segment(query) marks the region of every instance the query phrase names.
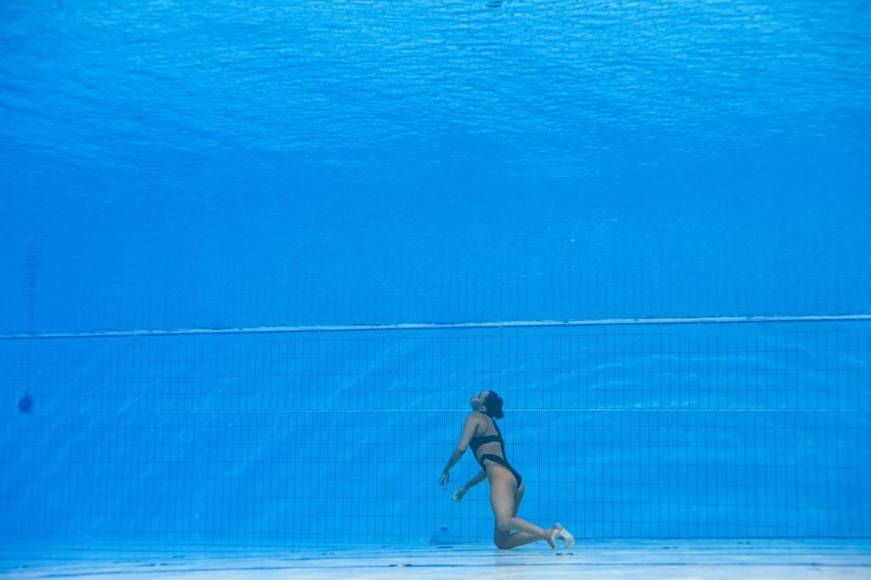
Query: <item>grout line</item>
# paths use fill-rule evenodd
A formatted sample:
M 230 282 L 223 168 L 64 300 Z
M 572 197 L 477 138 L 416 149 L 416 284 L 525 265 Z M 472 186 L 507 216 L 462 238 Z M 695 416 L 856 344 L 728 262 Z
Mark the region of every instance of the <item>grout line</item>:
M 148 329 L 111 330 L 84 332 L 60 332 L 0 334 L 0 340 L 79 338 L 136 337 L 186 335 L 262 334 L 273 333 L 343 332 L 376 331 L 470 329 L 601 326 L 697 324 L 754 323 L 840 322 L 853 321 L 871 321 L 871 314 L 847 314 L 843 315 L 823 315 L 781 316 L 777 315 L 655 318 L 625 318 L 574 320 L 537 320 L 443 323 L 411 323 L 389 324 L 269 326 L 255 327 L 216 328 Z

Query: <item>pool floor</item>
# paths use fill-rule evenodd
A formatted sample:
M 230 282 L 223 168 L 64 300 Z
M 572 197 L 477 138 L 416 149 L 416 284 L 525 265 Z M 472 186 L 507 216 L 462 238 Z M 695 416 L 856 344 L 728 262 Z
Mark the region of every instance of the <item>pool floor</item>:
M 746 540 L 603 540 L 579 542 L 571 551 L 552 552 L 542 543 L 503 552 L 490 545 L 427 546 L 402 548 L 329 546 L 238 548 L 198 546 L 189 549 L 121 546 L 72 546 L 0 548 L 0 576 L 14 578 L 110 578 L 117 580 L 132 578 L 189 579 L 201 578 L 240 579 L 292 578 L 296 580 L 347 578 L 375 579 L 386 578 L 476 579 L 553 578 L 797 579 L 806 578 L 828 578 L 871 579 L 871 540 Z

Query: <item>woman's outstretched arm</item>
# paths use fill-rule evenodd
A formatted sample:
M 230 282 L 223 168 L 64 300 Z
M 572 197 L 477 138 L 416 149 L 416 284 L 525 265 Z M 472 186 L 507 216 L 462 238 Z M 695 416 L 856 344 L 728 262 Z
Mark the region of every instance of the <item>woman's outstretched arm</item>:
M 455 491 L 452 497 L 455 501 L 459 502 L 466 493 L 472 488 L 487 478 L 486 470 L 482 469 L 476 476 L 471 479 L 459 489 Z
M 442 487 L 446 486 L 449 479 L 449 471 L 460 459 L 465 452 L 468 446 L 470 441 L 473 437 L 479 421 L 474 415 L 470 415 L 466 420 L 464 427 L 463 433 L 457 446 L 445 466 L 439 478 L 439 482 Z

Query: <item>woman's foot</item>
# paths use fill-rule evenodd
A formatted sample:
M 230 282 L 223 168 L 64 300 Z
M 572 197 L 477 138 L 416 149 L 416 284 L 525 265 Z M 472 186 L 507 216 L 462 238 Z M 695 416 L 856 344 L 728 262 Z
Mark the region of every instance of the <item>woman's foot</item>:
M 546 530 L 546 534 L 544 538 L 553 550 L 557 549 L 556 537 L 558 536 L 559 532 L 559 528 L 554 527 Z
M 565 544 L 565 549 L 569 549 L 575 544 L 575 540 L 572 534 L 568 530 L 563 527 L 561 523 L 558 522 L 554 524 L 554 530 L 556 530 L 556 535 L 564 540 Z

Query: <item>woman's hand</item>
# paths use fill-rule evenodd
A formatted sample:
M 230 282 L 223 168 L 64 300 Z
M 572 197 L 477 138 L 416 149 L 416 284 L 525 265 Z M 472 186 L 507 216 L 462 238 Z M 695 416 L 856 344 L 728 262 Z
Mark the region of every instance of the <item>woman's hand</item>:
M 449 480 L 449 473 L 446 469 L 445 471 L 443 471 L 439 478 L 438 482 L 441 487 L 444 488 L 446 487 Z
M 467 491 L 466 487 L 462 487 L 455 491 L 452 495 L 452 497 L 455 502 L 460 502 Z

